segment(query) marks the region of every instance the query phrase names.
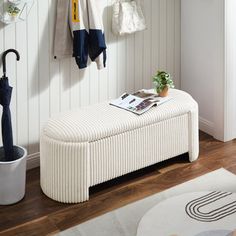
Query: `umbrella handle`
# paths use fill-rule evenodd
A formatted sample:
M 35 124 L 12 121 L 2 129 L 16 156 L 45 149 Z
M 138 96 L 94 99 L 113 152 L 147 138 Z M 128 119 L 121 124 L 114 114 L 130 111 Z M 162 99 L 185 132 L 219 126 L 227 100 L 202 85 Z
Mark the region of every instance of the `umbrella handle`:
M 20 59 L 20 55 L 18 51 L 14 49 L 9 49 L 5 51 L 2 55 L 3 70 L 3 77 L 6 77 L 6 56 L 8 53 L 12 53 L 11 52 L 16 54 L 16 58 L 18 62 Z

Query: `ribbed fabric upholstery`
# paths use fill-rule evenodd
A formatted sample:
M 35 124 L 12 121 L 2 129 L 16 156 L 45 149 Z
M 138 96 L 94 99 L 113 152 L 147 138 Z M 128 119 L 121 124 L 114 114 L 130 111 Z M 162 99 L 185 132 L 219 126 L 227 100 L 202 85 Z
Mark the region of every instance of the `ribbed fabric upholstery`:
M 112 136 L 112 135 L 121 133 L 142 127 L 180 115 L 185 114 L 195 108 L 196 104 L 190 95 L 182 91 L 172 89 L 170 93 L 173 99 L 167 103 L 160 106 L 156 109 L 154 108 L 140 116 L 134 114 L 110 105 L 106 102 L 85 107 L 77 111 L 70 111 L 60 114 L 49 120 L 43 131 L 45 135 L 54 139 L 67 142 L 88 142 Z
M 170 158 L 184 153 L 189 152 L 190 162 L 197 159 L 199 150 L 198 135 L 198 108 L 197 104 L 190 95 L 182 91 L 176 90 L 171 90 L 172 100 L 139 116 L 115 107 L 110 106 L 107 102 L 83 108 L 78 111 L 67 112 L 49 120 L 42 130 L 40 146 L 41 148 L 41 186 L 45 194 L 51 198 L 61 202 L 72 203 L 81 202 L 89 199 L 89 187 L 97 184 Z
M 90 182 L 91 186 L 95 185 L 114 178 L 131 172 L 142 168 L 162 161 L 181 154 L 188 152 L 188 129 L 186 129 L 186 124 L 188 124 L 188 113 L 177 117 L 141 128 L 120 134 L 111 137 L 107 139 L 103 139 L 90 144 L 90 155 L 91 163 Z
M 61 142 L 41 135 L 40 150 L 41 148 L 40 163 L 40 171 L 41 187 L 44 193 L 51 198 L 58 201 L 68 203 L 78 202 L 78 200 L 84 201 L 89 198 L 90 174 L 89 161 L 89 143 L 67 143 Z

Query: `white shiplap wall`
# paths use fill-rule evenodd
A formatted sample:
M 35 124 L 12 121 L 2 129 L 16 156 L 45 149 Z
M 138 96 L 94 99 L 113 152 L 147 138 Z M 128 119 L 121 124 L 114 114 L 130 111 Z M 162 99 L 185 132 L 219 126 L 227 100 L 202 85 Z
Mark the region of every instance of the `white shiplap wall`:
M 96 66 L 93 62 L 87 69 L 79 71 L 72 58 L 60 61 L 54 60 L 52 55 L 56 0 L 37 0 L 28 17 L 28 21 L 6 26 L 0 24 L 0 53 L 9 48 L 16 48 L 21 53 L 21 61 L 16 63 L 14 54 L 7 57 L 7 69 L 11 84 L 14 88 L 11 106 L 15 143 L 25 146 L 32 157 L 39 152 L 39 135 L 42 124 L 53 114 L 66 110 L 117 97 L 125 91 L 130 92 L 143 88 L 148 88 L 152 87 L 151 77 L 157 69 L 163 69 L 169 71 L 173 76 L 178 88 L 180 84 L 180 0 L 142 0 L 148 27 L 146 31 L 123 37 L 116 37 L 111 33 L 112 0 L 98 0 L 104 7 L 103 17 L 108 49 L 108 55 L 107 68 L 101 71 L 96 70 Z

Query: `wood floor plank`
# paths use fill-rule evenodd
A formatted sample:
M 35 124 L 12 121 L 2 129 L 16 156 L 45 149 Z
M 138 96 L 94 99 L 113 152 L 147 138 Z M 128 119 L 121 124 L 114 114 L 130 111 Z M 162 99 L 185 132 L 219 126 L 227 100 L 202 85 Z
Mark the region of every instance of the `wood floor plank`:
M 166 161 L 110 181 L 91 188 L 90 189 L 90 201 L 79 204 L 64 204 L 56 202 L 46 197 L 40 189 L 39 168 L 34 169 L 27 172 L 27 177 L 26 196 L 20 203 L 10 206 L 0 206 L 0 235 L 35 236 L 51 235 L 63 230 L 100 215 L 138 200 L 167 189 L 222 167 L 236 174 L 236 140 L 225 143 L 215 140 L 210 136 L 201 132 L 200 135 L 200 155 L 198 160 L 192 163 L 188 162 L 188 155 L 183 155 Z
M 60 230 L 63 230 L 69 228 L 73 225 L 83 222 L 115 209 L 144 198 L 151 195 L 162 191 L 172 187 L 176 185 L 184 182 L 207 173 L 210 171 L 206 168 L 198 164 L 194 164 L 183 167 L 178 168 L 178 174 L 176 174 L 176 170 L 172 170 L 163 174 L 160 173 L 152 176 L 146 177 L 145 179 L 139 180 L 124 186 L 118 187 L 111 189 L 107 189 L 105 193 L 97 195 L 96 197 L 92 196 L 88 202 L 81 204 L 74 205 L 69 211 L 65 209 L 59 212 L 56 212 L 48 216 Z M 70 221 L 67 221 L 69 217 Z M 175 180 L 178 179 L 178 182 Z
M 4 231 L 0 232 L 0 236 L 26 236 L 24 235 L 36 236 L 40 235 L 42 236 L 51 235 L 55 235 L 55 234 L 60 232 L 52 222 L 51 223 L 47 217 L 44 217 L 24 224 L 13 227 Z

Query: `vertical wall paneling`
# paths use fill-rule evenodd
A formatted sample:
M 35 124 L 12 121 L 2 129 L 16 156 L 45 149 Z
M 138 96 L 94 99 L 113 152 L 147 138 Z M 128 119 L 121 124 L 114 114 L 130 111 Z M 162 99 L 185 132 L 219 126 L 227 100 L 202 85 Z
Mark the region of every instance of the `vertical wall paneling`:
M 126 35 L 124 36 L 120 36 L 118 37 L 117 46 L 117 84 L 117 94 L 121 94 L 125 91 L 125 87 L 127 78 L 126 79 L 127 61 L 126 53 L 127 47 L 126 40 L 127 36 Z
M 146 89 L 151 87 L 151 68 L 152 64 L 151 62 L 152 40 L 151 36 L 152 28 L 152 17 L 146 17 L 147 16 L 151 16 L 152 2 L 153 1 L 145 1 L 145 4 L 143 4 L 144 13 L 146 19 L 147 29 L 142 33 L 144 34 L 143 41 L 143 73 L 142 80 L 143 78 L 142 87 L 145 88 L 147 88 Z
M 98 72 L 96 63 L 91 63 L 90 70 L 90 102 L 93 103 L 97 103 L 95 102 L 99 101 L 99 85 L 100 81 L 99 76 L 99 72 Z
M 166 25 L 167 23 L 166 32 L 166 41 L 167 45 L 166 50 L 166 68 L 169 68 L 169 71 L 173 76 L 174 72 L 174 61 L 175 59 L 173 55 L 174 55 L 175 51 L 175 42 L 174 44 L 175 38 L 175 0 L 166 0 L 166 6 L 167 4 L 166 13 Z
M 78 68 L 78 67 L 75 62 L 74 58 L 71 58 L 71 90 L 70 88 L 71 96 L 71 107 L 72 109 L 76 109 L 76 108 L 80 107 L 80 102 L 81 98 L 80 97 L 80 74 Z
M 141 0 L 147 24 L 147 30 L 130 35 L 122 36 L 116 36 L 111 32 L 112 4 L 113 0 L 98 0 L 103 12 L 103 19 L 107 44 L 107 68 L 98 72 L 95 63 L 89 62 L 88 68 L 79 71 L 73 58 L 66 59 L 59 61 L 53 58 L 54 27 L 56 12 L 56 0 L 36 0 L 26 22 L 4 26 L 0 23 L 0 53 L 9 48 L 15 48 L 19 50 L 21 55 L 21 61 L 17 63 L 13 54 L 7 57 L 9 81 L 14 88 L 11 106 L 15 142 L 28 148 L 29 154 L 39 153 L 39 140 L 40 128 L 49 117 L 59 112 L 114 98 L 126 91 L 131 92 L 143 88 L 148 88 L 152 86 L 151 78 L 157 69 L 164 69 L 172 73 L 178 88 L 179 83 L 180 63 L 180 0 Z
M 90 104 L 90 82 L 91 84 L 90 77 L 90 72 L 91 68 L 89 66 L 88 68 L 80 70 L 79 72 L 80 76 L 80 85 L 81 87 L 80 92 L 81 98 L 80 96 L 81 102 L 81 106 L 86 106 Z
M 168 13 L 167 10 L 167 1 L 169 0 L 160 0 L 160 9 L 159 16 L 160 16 L 159 20 L 160 25 L 159 50 L 160 50 L 159 55 L 159 69 L 164 70 L 168 69 L 167 68 L 167 31 L 168 33 L 167 26 L 167 18 L 168 20 L 169 22 L 169 16 L 167 17 Z
M 70 99 L 71 78 L 71 58 L 66 58 L 60 62 L 60 101 L 60 111 L 62 111 L 62 112 L 70 109 L 71 104 Z
M 50 79 L 50 102 L 49 100 L 50 106 L 50 115 L 55 114 L 60 112 L 60 104 L 61 99 L 59 95 L 60 93 L 60 79 L 58 79 L 58 75 L 60 74 L 60 62 L 54 59 L 53 51 L 54 33 L 54 29 L 56 13 L 56 5 L 57 1 L 53 0 L 49 0 L 49 30 L 50 50 L 50 63 L 49 67 Z
M 135 41 L 134 39 L 135 49 L 134 59 L 135 61 L 135 82 L 134 80 L 135 87 L 134 85 L 135 89 L 136 90 L 140 89 L 144 86 L 142 86 L 143 74 L 143 55 L 144 47 L 143 43 L 144 33 L 142 32 L 137 32 L 135 35 Z
M 126 39 L 126 45 L 127 49 L 126 52 L 127 68 L 126 73 L 127 71 L 126 78 L 127 78 L 126 83 L 126 89 L 129 93 L 133 91 L 134 91 L 135 72 L 135 61 L 134 57 L 135 53 L 134 34 L 130 35 L 128 35 Z
M 174 81 L 177 88 L 181 88 L 180 69 L 180 64 L 181 46 L 181 26 L 180 22 L 181 16 L 181 0 L 174 0 L 174 16 L 175 14 L 174 22 L 175 26 L 174 27 L 174 72 L 173 77 L 174 75 Z
M 117 80 L 118 78 L 117 85 L 117 94 L 121 94 L 125 91 L 126 77 L 127 64 L 126 55 L 126 37 L 128 36 L 121 36 L 118 41 L 117 44 Z
M 17 91 L 16 84 L 17 79 L 16 68 L 16 58 L 15 54 L 11 53 L 9 53 L 6 60 L 7 66 L 7 75 L 9 78 L 9 82 L 13 89 L 11 102 L 11 106 L 10 106 L 12 113 L 12 126 L 14 131 L 13 133 L 13 137 L 14 143 L 18 142 L 17 137 L 18 137 L 17 132 L 18 132 L 17 125 L 17 116 L 16 118 L 17 112 L 17 102 L 16 97 Z M 12 48 L 16 48 L 16 36 L 15 38 L 16 30 L 16 26 L 14 25 L 7 25 L 5 28 L 4 40 L 5 44 L 4 47 L 5 49 Z
M 99 78 L 98 76 L 99 84 L 98 90 L 99 92 L 99 97 L 98 101 L 100 101 L 100 102 L 108 99 L 108 68 L 99 71 Z M 104 11 L 103 12 L 103 16 L 104 28 L 107 29 L 108 29 L 109 25 L 108 24 L 108 19 L 109 15 L 107 10 L 106 10 Z M 109 3 L 108 0 L 103 0 L 102 3 L 103 3 L 102 6 L 108 6 Z M 105 38 L 107 39 L 108 37 L 108 33 L 106 29 L 105 34 Z
M 38 55 L 39 75 L 39 89 L 40 95 L 39 93 L 40 117 L 40 129 L 44 123 L 48 119 L 50 112 L 50 108 L 49 104 L 50 94 L 49 87 L 50 83 L 49 76 L 49 57 L 50 59 L 49 52 L 49 43 L 50 45 L 49 38 L 49 15 L 50 13 L 49 8 L 49 4 L 48 0 L 47 0 L 40 1 L 42 0 L 38 1 L 38 21 L 39 43 Z
M 105 11 L 108 11 L 108 18 L 107 27 L 108 25 L 107 32 L 107 46 L 109 47 L 107 51 L 107 57 L 108 81 L 108 95 L 109 99 L 116 97 L 117 97 L 117 88 L 118 78 L 117 71 L 118 73 L 117 64 L 117 45 L 118 37 L 112 33 L 111 29 L 112 25 L 112 8 L 110 0 L 109 1 L 107 6 L 105 6 Z
M 153 76 L 160 67 L 160 58 L 159 60 L 160 49 L 159 44 L 160 46 L 160 39 L 159 41 L 160 35 L 160 14 L 159 16 L 160 8 L 160 1 L 154 1 L 154 0 L 152 1 L 151 22 L 152 23 L 151 36 L 152 47 L 151 50 L 151 56 L 152 72 L 151 70 L 152 76 Z
M 35 153 L 39 151 L 38 138 L 39 140 L 39 126 L 40 122 L 39 111 L 39 93 L 40 95 L 39 86 L 39 65 L 38 61 L 39 55 L 38 57 L 39 45 L 39 33 L 37 25 L 38 25 L 38 2 L 35 2 L 28 16 L 29 20 L 27 22 L 27 54 L 28 64 L 27 68 L 28 80 L 28 134 L 28 153 Z
M 28 77 L 27 68 L 28 64 L 27 57 L 28 52 L 27 51 L 27 32 L 28 34 L 27 26 L 27 22 L 19 22 L 16 26 L 16 47 L 19 52 L 21 57 L 20 61 L 17 62 L 16 66 L 16 70 L 17 78 L 16 85 L 14 89 L 16 90 L 16 100 L 17 102 L 16 111 L 17 121 L 16 119 L 17 129 L 17 142 L 19 139 L 22 145 L 27 147 L 28 145 Z

